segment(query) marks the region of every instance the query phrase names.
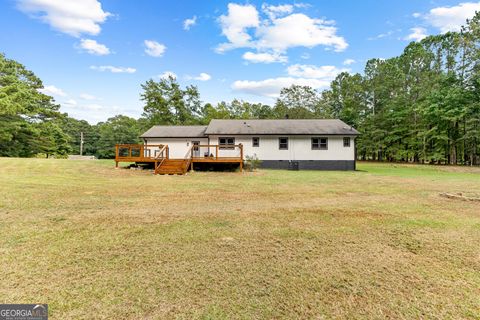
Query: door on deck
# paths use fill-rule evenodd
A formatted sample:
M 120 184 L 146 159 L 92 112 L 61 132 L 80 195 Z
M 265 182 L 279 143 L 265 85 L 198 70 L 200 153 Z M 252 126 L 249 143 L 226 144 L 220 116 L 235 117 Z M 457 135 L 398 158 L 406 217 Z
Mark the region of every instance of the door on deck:
M 200 157 L 200 147 L 197 147 L 200 145 L 200 141 L 192 141 L 192 145 L 193 145 L 192 151 L 193 157 Z

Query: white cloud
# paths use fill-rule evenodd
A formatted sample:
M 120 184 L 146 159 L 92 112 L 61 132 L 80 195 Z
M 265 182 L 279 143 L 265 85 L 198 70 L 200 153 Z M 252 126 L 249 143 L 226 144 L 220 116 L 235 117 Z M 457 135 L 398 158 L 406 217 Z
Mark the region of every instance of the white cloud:
M 313 79 L 320 79 L 324 80 L 329 81 L 333 80 L 339 73 L 349 71 L 348 69 L 339 69 L 334 66 L 324 66 L 304 65 L 296 64 L 288 67 L 287 71 L 290 76 Z
M 184 30 L 190 30 L 190 28 L 196 24 L 197 17 L 195 16 L 191 17 L 193 18 L 186 19 L 184 20 L 183 25 Z
M 146 53 L 151 56 L 156 57 L 162 57 L 166 49 L 166 47 L 165 45 L 152 40 L 145 40 L 144 42 L 145 48 L 146 46 L 145 53 Z
M 327 88 L 335 77 L 342 72 L 348 72 L 350 69 L 341 69 L 334 66 L 321 66 L 296 64 L 288 67 L 286 70 L 289 76 L 285 77 L 270 78 L 268 79 L 256 81 L 242 80 L 235 81 L 231 86 L 233 90 L 245 93 L 272 98 L 275 98 L 279 96 L 281 89 L 295 85 L 309 86 L 315 89 Z
M 270 97 L 271 98 L 275 98 L 279 96 L 281 89 L 288 87 L 294 84 L 296 85 L 309 86 L 316 89 L 325 88 L 330 85 L 330 81 L 315 79 L 300 78 L 288 77 L 281 77 L 277 78 L 272 78 L 259 81 L 255 81 L 243 80 L 236 81 L 232 84 L 231 88 L 236 91 L 254 95 Z
M 293 12 L 294 8 L 294 6 L 290 4 L 278 5 L 268 5 L 264 3 L 263 5 L 262 3 L 262 11 L 266 14 L 268 15 L 271 20 L 274 20 L 276 17 L 285 15 Z
M 257 9 L 252 5 L 241 5 L 230 3 L 228 6 L 228 15 L 222 15 L 219 19 L 223 34 L 229 42 L 221 44 L 216 48 L 217 52 L 224 52 L 227 50 L 237 48 L 254 48 L 262 52 L 267 50 L 271 50 L 277 52 L 284 52 L 290 48 L 297 47 L 307 47 L 311 48 L 320 45 L 339 51 L 343 51 L 349 46 L 343 37 L 337 35 L 337 29 L 334 25 L 334 21 L 313 18 L 301 13 L 292 13 L 296 6 L 288 5 L 272 6 L 266 5 L 262 6 L 263 11 L 267 13 L 268 18 L 260 23 L 260 18 Z
M 210 75 L 206 73 L 201 73 L 197 76 L 186 76 L 186 79 L 192 80 L 203 81 L 207 81 L 211 79 L 211 75 Z
M 421 17 L 421 13 L 416 12 L 411 15 L 415 18 L 417 18 Z
M 210 75 L 206 73 L 200 73 L 200 75 L 194 78 L 195 80 L 202 81 L 207 81 L 211 79 L 211 75 Z
M 176 79 L 177 77 L 177 76 L 174 72 L 170 71 L 165 71 L 165 72 L 159 75 L 158 77 L 162 79 L 169 79 L 167 78 L 172 77 Z
M 372 37 L 370 37 L 366 40 L 376 40 L 384 38 L 391 36 L 394 32 L 390 30 L 390 31 L 383 33 L 377 35 Z
M 48 85 L 43 88 L 44 89 L 39 89 L 38 91 L 46 95 L 52 96 L 56 97 L 55 96 L 65 97 L 68 96 L 63 90 L 53 85 Z
M 88 34 L 95 35 L 99 34 L 101 30 L 100 26 L 111 14 L 103 10 L 100 2 L 96 0 L 60 0 L 18 0 L 18 8 L 22 11 L 35 17 L 48 24 L 53 28 L 59 31 L 73 36 L 78 37 L 82 34 Z
M 87 93 L 83 93 L 78 96 L 83 100 L 97 100 L 97 97 L 94 96 Z
M 83 110 L 96 111 L 100 110 L 105 109 L 105 107 L 99 104 L 93 103 L 82 104 L 78 104 L 75 100 L 71 99 L 61 103 L 62 107 L 73 108 L 77 110 Z
M 301 55 L 301 59 L 308 60 L 306 59 L 310 59 L 310 54 L 308 53 L 304 53 Z
M 104 106 L 97 104 L 88 104 L 81 107 L 88 110 L 101 110 L 105 108 Z
M 346 59 L 345 61 L 344 59 L 343 65 L 347 65 L 345 66 L 351 65 L 357 62 L 355 61 L 357 60 L 351 59 Z
M 284 16 L 293 12 L 295 8 L 307 8 L 311 6 L 309 4 L 301 3 L 289 4 L 273 5 L 269 5 L 265 3 L 263 3 L 261 8 L 264 13 L 272 20 L 273 20 L 281 16 Z
M 73 99 L 70 99 L 65 101 L 61 104 L 64 106 L 69 107 L 76 107 L 77 105 L 77 101 Z
M 431 9 L 428 13 L 424 15 L 418 14 L 414 14 L 414 17 L 421 17 L 428 23 L 432 26 L 437 28 L 443 33 L 451 31 L 460 31 L 462 25 L 466 25 L 466 20 L 472 18 L 475 14 L 476 11 L 480 11 L 480 2 L 465 2 L 459 4 L 455 6 L 447 7 L 439 7 Z
M 313 5 L 307 3 L 303 3 L 297 2 L 298 3 L 294 3 L 294 7 L 298 8 L 302 8 L 307 9 L 305 8 L 309 8 Z
M 277 62 L 284 63 L 288 61 L 288 57 L 277 52 L 272 53 L 268 53 L 264 52 L 258 53 L 251 52 L 247 52 L 243 54 L 242 58 L 247 61 L 253 63 L 273 63 Z
M 95 103 L 83 103 L 79 102 L 77 105 L 68 104 L 69 100 L 61 103 L 61 108 L 62 112 L 68 112 L 68 115 L 77 119 L 85 120 L 92 124 L 97 123 L 101 121 L 105 121 L 109 118 L 121 114 L 136 118 L 140 116 L 141 112 L 138 111 L 142 109 L 135 105 L 132 105 L 128 107 L 124 107 L 116 105 L 103 104 Z
M 109 48 L 104 45 L 99 43 L 95 40 L 89 39 L 81 39 L 80 48 L 81 48 L 85 50 L 90 54 L 99 55 L 107 55 L 111 53 Z
M 333 26 L 331 21 L 327 21 L 319 19 L 313 19 L 303 14 L 295 13 L 282 18 L 275 19 L 271 25 L 264 25 L 258 29 L 259 39 L 257 43 L 257 48 L 269 48 L 279 50 L 285 50 L 289 48 L 302 46 L 311 48 L 319 45 L 323 45 L 329 47 L 333 47 L 335 51 L 344 51 L 348 46 L 344 38 L 336 35 L 337 29 Z
M 216 51 L 220 53 L 230 49 L 250 46 L 251 37 L 246 30 L 249 28 L 258 27 L 260 23 L 258 12 L 254 6 L 249 4 L 245 5 L 241 5 L 233 3 L 228 3 L 228 14 L 220 16 L 219 21 L 222 28 L 222 34 L 225 35 L 229 42 L 221 44 L 217 47 Z
M 405 40 L 410 41 L 420 41 L 428 36 L 427 31 L 425 28 L 419 27 L 415 27 L 410 29 L 411 33 L 407 36 L 403 39 Z
M 136 69 L 131 67 L 125 67 L 105 66 L 90 66 L 90 69 L 105 72 L 103 71 L 108 71 L 114 73 L 135 73 L 136 71 Z

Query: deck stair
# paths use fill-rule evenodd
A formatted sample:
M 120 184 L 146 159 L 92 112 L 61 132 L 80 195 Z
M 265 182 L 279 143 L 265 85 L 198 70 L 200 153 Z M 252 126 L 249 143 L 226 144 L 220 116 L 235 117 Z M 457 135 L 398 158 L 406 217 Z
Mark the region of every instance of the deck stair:
M 188 167 L 186 167 L 187 163 L 187 159 L 164 159 L 162 163 L 156 168 L 155 173 L 156 174 L 167 174 L 171 175 L 176 174 L 182 175 L 186 173 Z

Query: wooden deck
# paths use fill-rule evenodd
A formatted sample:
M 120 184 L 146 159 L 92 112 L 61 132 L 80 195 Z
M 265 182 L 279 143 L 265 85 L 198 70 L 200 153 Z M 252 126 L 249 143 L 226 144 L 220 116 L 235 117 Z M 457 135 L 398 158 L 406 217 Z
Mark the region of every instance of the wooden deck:
M 216 158 L 208 157 L 194 157 L 190 160 L 195 163 L 216 163 L 214 162 L 221 163 L 232 163 L 243 162 L 242 158 L 238 157 L 239 158 L 233 157 L 220 157 Z
M 120 162 L 133 162 L 139 164 L 154 163 L 155 174 L 185 174 L 188 170 L 193 168 L 193 163 L 238 163 L 241 171 L 243 168 L 243 145 L 230 145 L 226 146 L 212 145 L 192 145 L 183 158 L 170 158 L 170 150 L 168 145 L 153 145 L 131 144 L 116 144 L 115 162 L 117 167 Z
M 117 144 L 116 147 L 115 159 L 117 167 L 119 162 L 151 163 L 155 162 L 157 157 L 163 152 L 165 157 L 168 158 L 168 152 L 169 154 L 168 146 L 164 145 L 153 145 L 131 144 Z

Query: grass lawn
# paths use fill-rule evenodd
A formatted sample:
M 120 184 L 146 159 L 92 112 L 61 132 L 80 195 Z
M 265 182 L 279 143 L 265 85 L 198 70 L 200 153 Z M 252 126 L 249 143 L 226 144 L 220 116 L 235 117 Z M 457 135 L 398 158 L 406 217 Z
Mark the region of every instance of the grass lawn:
M 480 318 L 480 203 L 439 197 L 440 192 L 480 192 L 480 168 L 469 168 L 359 163 L 359 172 L 286 171 L 264 170 L 254 173 L 191 173 L 186 176 L 155 176 L 146 172 L 116 169 L 112 161 L 82 161 L 0 158 L 0 303 L 48 303 L 51 319 L 297 319 L 342 319 Z

